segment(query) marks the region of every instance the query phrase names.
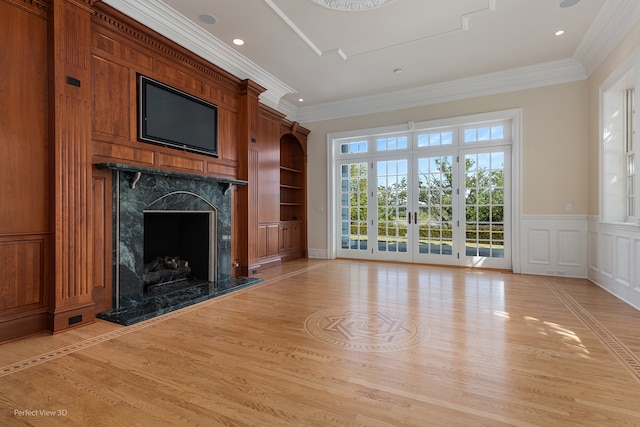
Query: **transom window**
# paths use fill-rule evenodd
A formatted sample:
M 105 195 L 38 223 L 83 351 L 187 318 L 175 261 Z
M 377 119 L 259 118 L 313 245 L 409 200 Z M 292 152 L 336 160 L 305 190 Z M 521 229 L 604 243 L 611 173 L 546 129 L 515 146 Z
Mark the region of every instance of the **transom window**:
M 497 125 L 493 126 L 484 126 L 480 127 L 468 128 L 464 130 L 464 142 L 468 143 L 471 142 L 478 142 L 499 140 L 503 140 L 505 137 L 505 132 L 504 125 Z
M 347 138 L 339 141 L 339 150 L 338 157 L 344 155 L 351 157 L 362 154 L 383 155 L 387 153 L 405 150 L 453 147 L 458 146 L 476 146 L 480 144 L 496 144 L 509 143 L 511 139 L 511 131 L 509 122 L 504 120 L 498 120 L 482 123 L 470 124 L 465 126 L 440 128 L 416 129 L 410 132 L 403 131 L 392 134 L 374 135 L 363 137 Z
M 378 151 L 386 151 L 408 149 L 408 136 L 399 136 L 397 137 L 380 137 L 376 139 L 376 146 Z
M 418 147 L 431 147 L 445 145 L 453 145 L 453 130 L 447 130 L 445 131 L 435 131 L 424 133 L 418 133 L 417 137 L 418 141 Z
M 368 150 L 368 140 L 360 140 L 358 141 L 354 141 L 342 143 L 340 145 L 340 150 L 341 154 L 345 154 L 366 153 Z

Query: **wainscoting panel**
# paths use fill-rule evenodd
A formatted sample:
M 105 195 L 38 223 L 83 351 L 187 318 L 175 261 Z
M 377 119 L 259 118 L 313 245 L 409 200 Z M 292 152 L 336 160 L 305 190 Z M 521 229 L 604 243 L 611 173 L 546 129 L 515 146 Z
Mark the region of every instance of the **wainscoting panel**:
M 580 215 L 526 215 L 522 217 L 521 246 L 522 273 L 529 274 L 586 278 L 588 269 L 587 262 L 588 257 L 587 246 L 587 217 Z
M 610 224 L 600 223 L 597 215 L 588 218 L 589 235 L 598 237 L 589 237 L 589 250 L 590 256 L 598 258 L 589 264 L 588 279 L 617 297 L 640 310 L 640 226 L 633 224 Z
M 39 235 L 0 237 L 0 257 L 3 261 L 3 266 L 0 270 L 0 314 L 14 314 L 21 308 L 29 306 L 37 308 L 44 304 L 44 280 L 45 236 Z
M 551 253 L 551 241 L 550 230 L 542 229 L 530 229 L 528 235 L 529 238 L 527 263 L 531 264 L 546 265 L 550 265 L 551 261 L 550 257 Z
M 631 238 L 624 236 L 616 236 L 615 239 L 616 243 L 615 260 L 616 281 L 624 286 L 629 287 L 631 278 L 631 270 L 632 266 L 630 262 L 631 260 Z
M 581 267 L 583 261 L 581 258 L 581 250 L 576 250 L 580 247 L 583 240 L 583 235 L 579 230 L 561 229 L 558 232 L 558 265 L 562 266 Z
M 633 260 L 631 264 L 634 266 L 633 275 L 634 281 L 632 278 L 632 286 L 636 293 L 640 293 L 640 237 L 634 239 L 633 248 L 632 260 Z
M 602 248 L 600 256 L 601 262 L 601 268 L 600 272 L 604 275 L 609 278 L 613 278 L 614 244 L 614 236 L 609 233 L 602 233 L 600 239 L 601 243 L 599 246 Z
M 588 233 L 589 237 L 589 245 L 588 249 L 589 259 L 589 269 L 598 270 L 599 268 L 598 240 L 598 233 L 590 228 Z

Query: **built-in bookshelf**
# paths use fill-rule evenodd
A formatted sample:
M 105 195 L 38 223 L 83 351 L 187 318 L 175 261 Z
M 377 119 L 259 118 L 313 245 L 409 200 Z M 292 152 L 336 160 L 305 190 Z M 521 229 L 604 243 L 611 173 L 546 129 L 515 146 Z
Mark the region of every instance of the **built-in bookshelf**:
M 305 162 L 304 153 L 300 144 L 294 137 L 288 138 L 286 136 L 281 139 L 280 154 L 280 221 L 289 221 L 302 220 L 304 217 Z

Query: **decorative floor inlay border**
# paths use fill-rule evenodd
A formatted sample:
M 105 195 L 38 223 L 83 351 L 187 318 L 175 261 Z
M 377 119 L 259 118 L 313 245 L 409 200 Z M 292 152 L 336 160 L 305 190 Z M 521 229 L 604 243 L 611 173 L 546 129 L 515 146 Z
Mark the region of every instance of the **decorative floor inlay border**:
M 0 367 L 0 378 L 10 375 L 17 372 L 85 349 L 110 340 L 115 339 L 139 330 L 188 313 L 214 303 L 265 285 L 301 274 L 326 265 L 326 263 L 314 265 L 266 280 L 258 284 L 193 305 L 153 318 L 128 326 L 123 326 L 118 329 L 42 354 L 16 363 Z
M 617 337 L 610 332 L 600 323 L 595 318 L 556 283 L 547 282 L 546 285 L 567 308 L 586 326 L 593 331 L 602 343 L 622 364 L 632 375 L 635 380 L 640 382 L 640 358 L 623 344 Z
M 106 333 L 45 353 L 38 356 L 5 366 L 0 368 L 0 378 L 14 373 L 66 355 L 74 353 L 90 347 L 128 334 L 160 322 L 174 316 L 179 312 L 172 312 L 160 317 L 155 318 L 133 325 L 120 328 L 110 332 Z
M 354 307 L 339 307 L 324 309 L 314 313 L 305 320 L 305 330 L 316 338 L 326 343 L 357 351 L 378 352 L 401 350 L 417 345 L 426 339 L 429 335 L 429 330 L 427 326 L 403 313 L 377 307 Z

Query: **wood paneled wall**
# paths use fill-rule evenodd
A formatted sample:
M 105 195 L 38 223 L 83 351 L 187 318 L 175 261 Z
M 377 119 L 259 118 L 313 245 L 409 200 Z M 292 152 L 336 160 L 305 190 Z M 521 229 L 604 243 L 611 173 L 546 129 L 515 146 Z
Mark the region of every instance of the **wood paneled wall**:
M 48 126 L 48 56 L 47 38 L 49 7 L 47 3 L 0 0 L 0 93 L 2 97 L 0 108 L 0 257 L 4 261 L 0 272 L 0 342 L 45 329 L 49 298 L 45 285 L 52 270 L 50 243 L 53 230 L 49 215 L 50 196 Z
M 237 144 L 239 128 L 239 96 L 243 82 L 174 43 L 161 37 L 134 21 L 103 4 L 97 3 L 92 21 L 91 44 L 91 59 L 93 94 L 92 136 L 94 149 L 93 162 L 113 162 L 174 171 L 231 178 L 238 178 L 238 148 Z M 137 141 L 137 74 L 145 75 L 217 105 L 219 114 L 219 156 L 215 157 L 182 151 Z
M 283 132 L 297 132 L 306 145 L 306 131 L 285 119 L 283 115 L 258 103 L 263 88 L 251 81 L 244 82 L 97 0 L 0 0 L 0 57 L 2 105 L 0 109 L 0 256 L 7 264 L 0 272 L 0 342 L 45 330 L 56 332 L 94 321 L 95 313 L 112 308 L 112 173 L 93 167 L 97 163 L 111 162 L 193 174 L 246 180 L 249 185 L 233 187 L 232 275 L 251 275 L 259 270 L 261 253 L 278 247 L 273 226 L 270 245 L 262 250 L 258 236 L 261 222 L 279 220 L 279 139 Z M 215 157 L 172 149 L 137 141 L 137 78 L 140 73 L 218 105 L 219 117 L 219 155 Z
M 259 178 L 257 183 L 259 192 L 259 223 L 272 223 L 280 221 L 280 193 L 279 189 L 280 183 L 280 132 L 282 117 L 271 109 L 264 107 L 260 109 L 260 123 L 257 143 L 259 148 Z

